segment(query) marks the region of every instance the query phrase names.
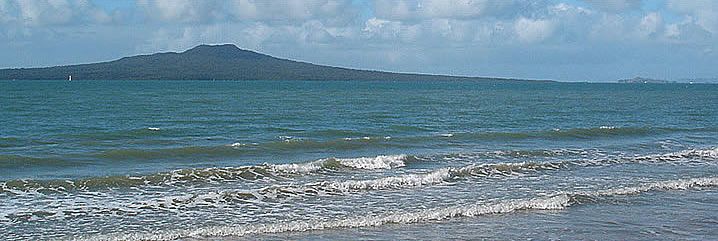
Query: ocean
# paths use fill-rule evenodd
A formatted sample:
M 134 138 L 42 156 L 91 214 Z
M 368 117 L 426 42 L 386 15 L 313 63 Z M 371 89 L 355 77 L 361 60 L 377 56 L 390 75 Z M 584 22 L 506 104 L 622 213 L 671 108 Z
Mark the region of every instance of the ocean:
M 0 81 L 0 240 L 417 240 L 476 239 L 499 240 L 535 239 L 602 240 L 718 240 L 718 84 L 642 84 L 489 82 L 464 81 L 441 82 L 287 81 Z

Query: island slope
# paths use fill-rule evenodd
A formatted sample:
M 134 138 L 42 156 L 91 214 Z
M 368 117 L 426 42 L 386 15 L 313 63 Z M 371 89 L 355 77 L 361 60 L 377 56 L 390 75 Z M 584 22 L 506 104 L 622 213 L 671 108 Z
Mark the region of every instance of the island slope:
M 67 80 L 69 75 L 74 80 L 387 80 L 392 81 L 415 80 L 470 80 L 493 81 L 528 81 L 517 79 L 416 74 L 351 69 L 338 67 L 325 66 L 273 57 L 268 55 L 242 49 L 230 44 L 223 45 L 201 45 L 180 53 L 172 52 L 127 57 L 112 61 L 86 64 L 37 68 L 0 69 L 0 79 L 9 80 Z

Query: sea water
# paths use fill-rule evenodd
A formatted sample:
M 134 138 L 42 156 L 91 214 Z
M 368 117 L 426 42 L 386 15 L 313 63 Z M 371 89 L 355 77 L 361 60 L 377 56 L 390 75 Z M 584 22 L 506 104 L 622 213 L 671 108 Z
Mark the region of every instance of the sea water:
M 4 240 L 69 239 L 86 240 L 236 240 L 291 239 L 296 240 L 501 239 L 665 239 L 700 240 L 718 237 L 718 85 L 485 82 L 354 82 L 286 81 L 0 81 L 0 234 Z

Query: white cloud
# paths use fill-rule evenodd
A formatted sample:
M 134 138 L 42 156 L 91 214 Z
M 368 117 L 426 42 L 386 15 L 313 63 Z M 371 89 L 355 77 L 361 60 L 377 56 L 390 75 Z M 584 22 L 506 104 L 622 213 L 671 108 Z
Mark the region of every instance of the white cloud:
M 555 26 L 554 22 L 548 20 L 532 19 L 525 18 L 521 17 L 514 22 L 514 30 L 517 36 L 520 41 L 529 43 L 532 42 L 536 42 L 544 40 L 551 36 L 555 30 Z
M 286 20 L 306 20 L 320 18 L 346 17 L 346 15 L 351 9 L 351 2 L 347 0 L 295 0 L 273 1 L 251 0 L 240 0 L 230 3 L 232 14 L 240 19 L 271 20 L 275 20 L 279 19 Z
M 186 23 L 193 22 L 207 22 L 224 18 L 225 16 L 224 12 L 223 1 L 209 0 L 203 0 L 199 1 L 193 0 L 174 0 L 170 1 L 154 0 L 138 0 L 137 5 L 144 10 L 147 17 L 154 19 L 171 22 L 182 22 Z
M 400 22 L 374 18 L 370 18 L 365 22 L 365 26 L 362 30 L 365 36 L 369 38 L 388 40 L 394 39 L 398 38 L 403 27 Z
M 514 23 L 507 23 L 499 21 L 495 22 L 481 24 L 477 27 L 475 32 L 473 41 L 479 43 L 486 45 L 492 45 L 497 43 L 502 44 L 506 43 L 506 39 L 511 39 L 515 34 L 512 27 Z
M 584 1 L 601 10 L 609 12 L 622 12 L 636 9 L 640 8 L 641 4 L 641 0 L 584 0 Z
M 533 65 L 588 63 L 610 64 L 623 59 L 624 51 L 635 51 L 633 57 L 651 55 L 656 59 L 671 59 L 660 55 L 673 51 L 655 51 L 656 48 L 681 47 L 708 55 L 716 49 L 718 1 L 688 1 L 672 0 L 648 12 L 641 8 L 641 1 L 587 0 L 588 4 L 559 0 L 511 0 L 499 1 L 477 0 L 380 0 L 365 2 L 353 0 L 295 0 L 277 1 L 255 0 L 139 0 L 111 11 L 96 6 L 109 7 L 90 0 L 0 0 L 0 40 L 9 43 L 2 47 L 45 44 L 60 52 L 58 45 L 49 42 L 94 45 L 98 42 L 117 41 L 125 46 L 121 55 L 162 51 L 181 51 L 199 44 L 234 43 L 241 47 L 286 57 L 323 63 L 368 68 L 392 68 L 415 72 L 452 71 L 463 64 L 465 72 L 494 70 L 478 63 L 492 62 L 497 69 L 515 70 L 517 61 L 526 66 Z M 539 57 L 522 58 L 528 50 Z M 34 64 L 39 58 L 27 57 L 26 62 Z M 10 60 L 5 60 L 5 65 L 18 65 Z M 524 75 L 531 75 L 530 69 L 523 69 Z M 120 15 L 127 21 L 116 22 Z M 117 25 L 99 25 L 111 21 Z M 106 55 L 117 56 L 118 52 Z
M 550 13 L 554 15 L 561 15 L 574 17 L 582 15 L 584 16 L 593 14 L 593 11 L 590 10 L 582 7 L 576 6 L 571 5 L 566 3 L 561 3 L 551 6 L 548 7 Z
M 17 18 L 13 13 L 17 12 L 16 6 L 9 1 L 0 1 L 0 24 L 8 23 L 17 20 Z
M 414 18 L 416 13 L 416 4 L 406 0 L 398 0 L 394 1 L 388 0 L 379 0 L 374 2 L 374 15 L 382 19 L 389 19 L 402 20 L 407 19 Z
M 659 13 L 655 12 L 651 12 L 642 18 L 639 24 L 638 29 L 638 33 L 644 37 L 649 37 L 654 36 L 662 30 L 663 26 L 663 18 Z
M 669 0 L 667 3 L 668 8 L 676 12 L 683 14 L 687 14 L 689 18 L 706 30 L 714 34 L 718 34 L 718 1 L 710 0 L 697 0 L 687 1 Z
M 588 30 L 588 36 L 591 40 L 595 40 L 605 42 L 611 42 L 620 41 L 625 42 L 632 35 L 630 29 L 632 29 L 626 26 L 630 25 L 624 17 L 619 15 L 608 14 L 604 14 L 598 16 L 591 24 Z
M 66 25 L 76 23 L 108 23 L 115 20 L 111 15 L 97 7 L 87 0 L 6 0 L 0 2 L 0 23 L 10 24 L 11 23 L 26 27 L 39 27 L 53 25 Z
M 423 13 L 426 17 L 437 18 L 470 18 L 479 16 L 485 12 L 491 3 L 485 0 L 458 0 L 454 1 L 438 0 L 427 0 L 422 2 L 420 6 Z
M 137 4 L 149 19 L 160 21 L 166 24 L 160 25 L 161 31 L 154 32 L 148 42 L 159 42 L 148 44 L 141 49 L 149 49 L 156 45 L 165 50 L 181 50 L 202 43 L 218 43 L 229 42 L 256 49 L 260 49 L 267 44 L 324 44 L 331 43 L 339 38 L 355 38 L 360 30 L 359 25 L 350 26 L 358 11 L 352 6 L 349 0 L 304 0 L 270 1 L 241 0 L 233 1 L 203 1 L 185 0 L 169 1 L 147 0 L 138 0 Z M 175 42 L 178 44 L 161 44 L 164 42 Z
M 440 18 L 453 19 L 467 19 L 499 15 L 503 14 L 503 11 L 510 10 L 513 12 L 519 12 L 521 8 L 515 8 L 518 2 L 511 0 L 498 1 L 482 0 L 376 0 L 374 3 L 374 12 L 376 17 L 384 19 L 397 20 L 415 20 Z M 530 5 L 528 1 L 523 3 Z
M 344 23 L 346 19 L 355 16 L 350 0 L 288 0 L 278 1 L 244 0 L 227 1 L 215 0 L 175 0 L 171 1 L 153 0 L 138 0 L 137 5 L 144 9 L 146 15 L 152 19 L 169 22 L 200 23 L 234 21 L 297 21 L 320 20 L 330 23 Z
M 309 21 L 294 30 L 297 32 L 298 40 L 305 44 L 317 44 L 315 43 L 324 44 L 331 43 L 335 40 L 335 36 L 331 34 L 325 26 L 319 21 Z
M 49 0 L 43 1 L 21 0 L 17 1 L 20 11 L 20 19 L 29 25 L 61 24 L 67 23 L 72 19 L 73 11 L 73 7 L 69 1 L 55 1 Z
M 691 43 L 710 41 L 712 36 L 713 35 L 701 26 L 701 25 L 689 20 L 679 23 L 670 24 L 666 27 L 666 31 L 665 35 L 669 40 L 678 42 L 687 43 Z
M 375 11 L 372 17 L 361 20 L 360 7 L 348 0 L 317 0 L 301 1 L 297 0 L 279 1 L 239 0 L 227 2 L 199 1 L 181 0 L 166 2 L 156 2 L 152 0 L 137 0 L 147 15 L 153 14 L 173 25 L 177 22 L 203 22 L 209 24 L 204 27 L 209 28 L 213 25 L 225 25 L 234 27 L 222 27 L 225 37 L 237 33 L 255 32 L 264 33 L 250 41 L 245 37 L 234 37 L 254 46 L 261 46 L 265 44 L 328 44 L 332 45 L 385 43 L 400 42 L 413 46 L 431 46 L 439 43 L 453 45 L 472 41 L 476 46 L 502 46 L 517 41 L 527 44 L 576 43 L 595 41 L 603 43 L 611 42 L 662 41 L 679 38 L 675 36 L 668 38 L 667 25 L 659 12 L 651 12 L 640 15 L 626 15 L 614 12 L 598 11 L 564 2 L 550 5 L 542 1 L 528 1 L 519 3 L 526 8 L 512 9 L 518 5 L 516 1 L 459 0 L 453 1 L 427 0 L 377 0 L 371 5 Z M 634 9 L 641 5 L 639 1 L 601 1 L 602 8 L 624 9 Z M 201 31 L 190 31 L 185 35 L 195 35 L 194 42 L 200 43 L 206 40 Z M 675 25 L 672 31 L 687 34 L 687 27 Z M 515 12 L 515 17 L 501 12 Z M 175 41 L 172 37 L 163 41 Z M 689 8 L 681 11 L 694 11 Z

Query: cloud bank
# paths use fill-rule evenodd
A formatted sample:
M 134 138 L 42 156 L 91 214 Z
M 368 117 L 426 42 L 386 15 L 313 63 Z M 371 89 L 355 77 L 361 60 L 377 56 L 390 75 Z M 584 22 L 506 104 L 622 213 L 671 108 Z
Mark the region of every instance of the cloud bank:
M 718 71 L 713 68 L 718 62 L 714 52 L 718 44 L 718 3 L 709 0 L 649 2 L 630 0 L 577 1 L 519 0 L 492 1 L 484 0 L 386 0 L 364 1 L 338 0 L 290 0 L 280 1 L 248 0 L 100 1 L 78 0 L 6 0 L 0 2 L 0 50 L 6 55 L 0 59 L 0 67 L 40 66 L 108 60 L 121 56 L 162 51 L 180 51 L 202 43 L 228 43 L 282 57 L 305 60 L 317 63 L 367 69 L 448 74 L 555 79 L 573 81 L 605 81 L 638 75 L 668 79 L 718 76 Z

